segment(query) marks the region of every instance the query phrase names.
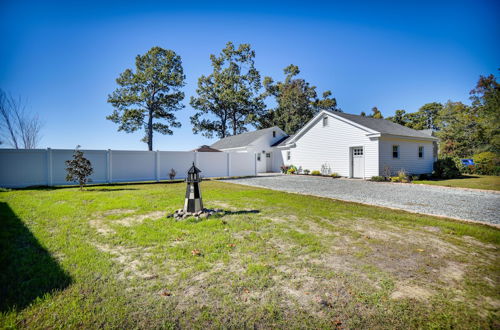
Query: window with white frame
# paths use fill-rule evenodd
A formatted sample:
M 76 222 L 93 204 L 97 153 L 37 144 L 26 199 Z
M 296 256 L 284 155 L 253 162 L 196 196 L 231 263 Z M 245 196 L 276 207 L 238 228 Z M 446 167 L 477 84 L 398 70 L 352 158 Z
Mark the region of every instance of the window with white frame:
M 399 158 L 399 145 L 393 145 L 392 148 L 392 152 L 393 158 Z
M 423 146 L 419 146 L 418 149 L 418 157 L 420 158 L 424 158 L 424 148 Z
M 287 151 L 287 160 L 290 160 L 291 158 L 291 151 Z
M 323 127 L 328 126 L 328 117 L 326 116 L 324 117 L 323 118 Z

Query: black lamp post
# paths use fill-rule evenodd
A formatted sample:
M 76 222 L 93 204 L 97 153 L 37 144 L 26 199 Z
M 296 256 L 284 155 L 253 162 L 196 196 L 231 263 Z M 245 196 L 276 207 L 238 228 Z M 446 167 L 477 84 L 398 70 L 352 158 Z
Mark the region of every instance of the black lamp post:
M 192 167 L 188 171 L 186 180 L 187 184 L 186 194 L 184 207 L 183 211 L 189 213 L 195 213 L 203 210 L 203 206 L 201 193 L 199 185 L 201 179 L 199 173 L 202 171 L 197 168 L 193 162 Z

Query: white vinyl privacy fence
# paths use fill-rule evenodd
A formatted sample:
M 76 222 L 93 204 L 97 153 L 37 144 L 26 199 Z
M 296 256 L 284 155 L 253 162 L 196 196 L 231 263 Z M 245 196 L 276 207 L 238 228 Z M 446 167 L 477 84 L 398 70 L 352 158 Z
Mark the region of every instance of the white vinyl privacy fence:
M 169 178 L 169 173 L 172 168 L 177 172 L 176 179 L 185 179 L 187 171 L 193 162 L 200 168 L 202 177 L 256 176 L 256 157 L 253 153 L 197 152 L 167 151 L 132 151 L 110 150 L 82 150 L 85 157 L 91 161 L 94 171 L 91 177 L 93 183 L 103 183 L 164 180 Z M 58 185 L 73 184 L 66 181 L 66 160 L 72 159 L 73 149 L 43 149 L 20 150 L 12 149 L 0 149 L 0 187 L 23 187 L 39 185 Z

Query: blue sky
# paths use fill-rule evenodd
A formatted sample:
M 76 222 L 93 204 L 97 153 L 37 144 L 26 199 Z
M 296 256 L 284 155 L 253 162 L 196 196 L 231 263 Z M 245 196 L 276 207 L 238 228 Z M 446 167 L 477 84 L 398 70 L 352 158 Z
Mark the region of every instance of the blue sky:
M 500 7 L 494 2 L 478 1 L 358 2 L 354 1 L 324 2 L 305 1 L 263 2 L 202 2 L 98 1 L 65 2 L 1 0 L 0 8 L 0 88 L 26 99 L 31 110 L 38 113 L 45 123 L 40 147 L 73 148 L 78 144 L 87 149 L 108 149 L 145 150 L 148 146 L 140 141 L 144 133 L 129 134 L 117 131 L 116 125 L 104 118 L 113 111 L 106 98 L 116 87 L 115 79 L 124 69 L 134 67 L 134 58 L 154 46 L 172 49 L 182 57 L 186 79 L 184 109 L 177 113 L 182 125 L 172 136 L 155 135 L 154 150 L 188 150 L 200 145 L 215 142 L 192 133 L 189 118 L 194 112 L 189 105 L 189 97 L 194 94 L 198 77 L 211 71 L 209 55 L 220 51 L 227 41 L 251 44 L 256 53 L 256 66 L 262 76 L 270 76 L 277 80 L 283 79 L 282 69 L 291 63 L 300 66 L 302 77 L 317 87 L 319 93 L 330 89 L 345 112 L 358 114 L 376 105 L 386 117 L 398 109 L 414 111 L 427 102 L 452 100 L 468 102 L 468 94 L 481 74 L 497 73 L 500 63 Z

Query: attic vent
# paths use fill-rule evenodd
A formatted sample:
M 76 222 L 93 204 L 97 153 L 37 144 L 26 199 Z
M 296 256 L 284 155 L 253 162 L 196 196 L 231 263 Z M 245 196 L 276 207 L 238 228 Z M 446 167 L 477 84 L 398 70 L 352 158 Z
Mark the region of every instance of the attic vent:
M 325 116 L 323 119 L 323 127 L 328 126 L 328 117 Z
M 273 131 L 273 138 L 276 137 L 276 131 Z

